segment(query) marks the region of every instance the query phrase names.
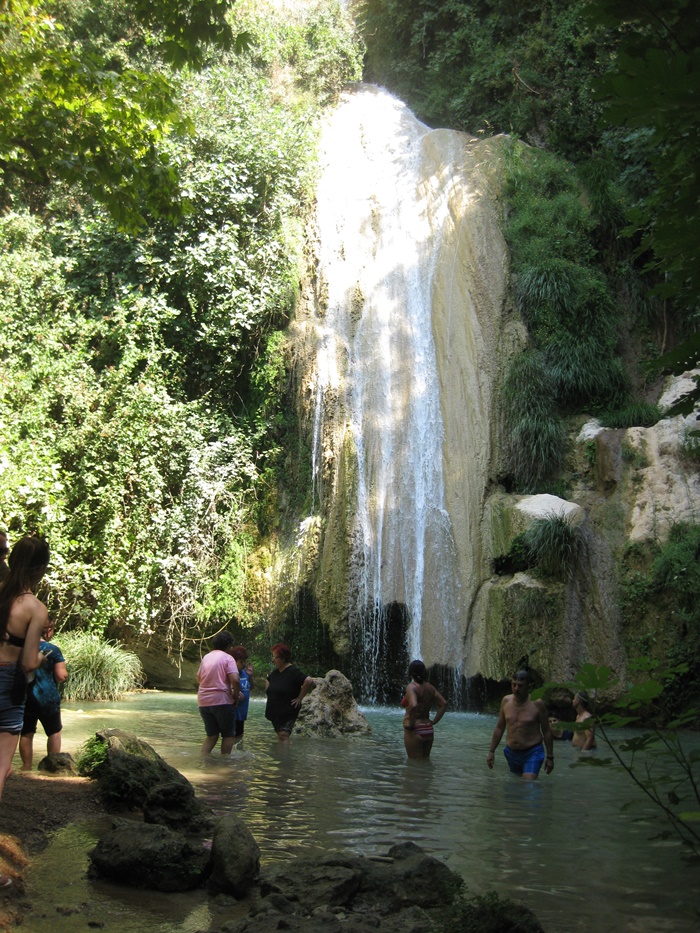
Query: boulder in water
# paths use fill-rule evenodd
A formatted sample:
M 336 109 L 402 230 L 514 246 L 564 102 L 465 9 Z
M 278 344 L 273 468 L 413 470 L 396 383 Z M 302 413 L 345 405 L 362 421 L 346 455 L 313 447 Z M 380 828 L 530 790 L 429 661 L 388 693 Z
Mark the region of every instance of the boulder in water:
M 315 689 L 304 699 L 295 728 L 295 734 L 300 734 L 327 737 L 335 737 L 343 735 L 366 735 L 371 733 L 371 727 L 359 709 L 353 695 L 352 683 L 340 671 L 331 670 L 322 678 L 314 678 Z

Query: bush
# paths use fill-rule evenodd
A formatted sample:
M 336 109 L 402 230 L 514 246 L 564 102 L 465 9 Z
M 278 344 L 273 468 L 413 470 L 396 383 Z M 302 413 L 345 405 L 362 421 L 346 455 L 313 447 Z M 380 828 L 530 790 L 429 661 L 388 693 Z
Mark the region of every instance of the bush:
M 563 423 L 556 410 L 553 381 L 541 353 L 530 350 L 513 359 L 505 381 L 504 393 L 508 439 L 508 463 L 519 490 L 529 491 L 561 468 L 564 458 L 566 435 Z
M 603 426 L 611 428 L 650 427 L 663 418 L 663 413 L 656 405 L 645 402 L 636 402 L 619 409 L 606 411 L 600 417 L 600 421 Z
M 622 606 L 628 650 L 644 650 L 657 664 L 682 666 L 682 670 L 664 692 L 664 714 L 668 719 L 682 712 L 700 697 L 700 603 L 697 598 L 700 587 L 700 524 L 678 523 L 671 527 L 667 540 L 663 543 L 647 542 L 627 551 L 622 570 L 623 599 Z
M 566 517 L 552 514 L 544 518 L 534 520 L 524 533 L 523 537 L 531 565 L 536 566 L 544 575 L 560 578 L 571 577 L 579 556 L 583 541 L 581 529 L 572 525 Z
M 138 688 L 143 684 L 144 675 L 140 660 L 136 655 L 111 642 L 104 640 L 95 634 L 86 632 L 61 633 L 60 645 L 65 658 L 69 676 L 64 685 L 64 699 L 75 702 L 87 700 L 116 700 L 125 694 Z
M 627 383 L 620 360 L 614 357 L 607 347 L 593 337 L 575 337 L 571 335 L 561 336 L 551 340 L 547 346 L 545 354 L 557 398 L 564 407 L 576 410 L 587 403 L 593 407 L 622 401 L 627 388 Z

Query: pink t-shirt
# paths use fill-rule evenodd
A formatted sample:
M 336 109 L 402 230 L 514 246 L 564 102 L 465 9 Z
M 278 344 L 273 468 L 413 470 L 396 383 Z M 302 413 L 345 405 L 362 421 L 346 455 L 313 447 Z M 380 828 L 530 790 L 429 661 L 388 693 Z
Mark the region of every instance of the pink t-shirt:
M 198 672 L 198 706 L 218 706 L 233 703 L 233 694 L 227 675 L 233 673 L 238 679 L 238 672 L 236 661 L 226 652 L 216 649 L 208 653 L 202 660 Z

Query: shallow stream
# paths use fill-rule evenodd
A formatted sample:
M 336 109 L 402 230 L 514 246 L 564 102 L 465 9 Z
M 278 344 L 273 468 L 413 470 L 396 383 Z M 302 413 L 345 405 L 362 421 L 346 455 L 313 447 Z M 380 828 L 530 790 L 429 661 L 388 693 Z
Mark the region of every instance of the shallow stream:
M 697 867 L 686 863 L 681 844 L 660 834 L 667 827 L 626 776 L 611 767 L 587 767 L 568 743 L 555 743 L 555 772 L 530 785 L 510 776 L 499 748 L 493 773 L 484 763 L 495 718 L 480 714 L 448 713 L 437 729 L 432 758 L 427 762 L 407 762 L 403 748 L 400 709 L 372 708 L 364 710 L 374 732 L 370 737 L 334 740 L 293 737 L 289 747 L 281 747 L 264 716 L 264 702 L 253 700 L 243 742 L 228 760 L 216 754 L 202 764 L 198 755 L 203 733 L 194 695 L 155 693 L 132 696 L 119 703 L 64 706 L 64 751 L 74 752 L 96 729 L 115 726 L 139 735 L 188 778 L 217 813 L 232 809 L 241 814 L 261 847 L 263 864 L 297 855 L 346 849 L 361 854 L 381 854 L 396 841 L 413 840 L 465 878 L 470 894 L 492 889 L 521 901 L 535 911 L 547 933 L 578 931 L 696 931 Z M 86 881 L 87 854 L 98 828 L 87 825 L 64 829 L 35 861 L 28 879 L 29 899 L 39 906 L 24 921 L 30 933 L 62 933 L 97 925 L 105 933 L 197 933 L 248 911 L 235 903 L 217 903 L 203 891 L 171 896 Z M 594 753 L 599 759 L 609 757 L 602 748 Z M 691 743 L 700 748 L 700 737 L 691 736 Z

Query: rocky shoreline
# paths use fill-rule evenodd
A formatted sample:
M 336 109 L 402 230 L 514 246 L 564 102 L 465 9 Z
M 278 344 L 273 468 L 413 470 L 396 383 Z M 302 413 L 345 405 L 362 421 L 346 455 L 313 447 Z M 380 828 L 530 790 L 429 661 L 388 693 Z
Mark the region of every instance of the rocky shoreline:
M 0 809 L 0 864 L 15 881 L 0 898 L 0 930 L 13 930 L 25 925 L 34 907 L 24 889 L 24 875 L 32 859 L 61 827 L 90 818 L 105 827 L 92 853 L 89 877 L 106 879 L 118 884 L 164 892 L 207 891 L 209 897 L 238 906 L 236 919 L 214 920 L 206 933 L 269 933 L 282 929 L 298 933 L 421 933 L 493 929 L 537 933 L 543 928 L 525 907 L 492 895 L 466 899 L 461 878 L 440 862 L 409 841 L 393 846 L 383 855 L 371 857 L 335 851 L 323 856 L 293 858 L 260 868 L 260 849 L 240 817 L 231 813 L 218 819 L 195 795 L 189 782 L 137 737 L 114 729 L 95 734 L 105 748 L 94 778 L 34 773 L 11 775 Z M 497 919 L 497 926 L 482 925 Z

